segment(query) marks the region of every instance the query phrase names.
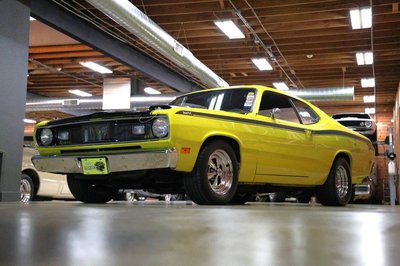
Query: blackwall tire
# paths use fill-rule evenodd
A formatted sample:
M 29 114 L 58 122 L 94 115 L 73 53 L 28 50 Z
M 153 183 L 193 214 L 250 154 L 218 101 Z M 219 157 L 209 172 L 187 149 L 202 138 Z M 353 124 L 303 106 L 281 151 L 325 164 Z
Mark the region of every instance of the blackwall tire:
M 21 202 L 28 202 L 33 201 L 34 197 L 34 187 L 33 182 L 29 175 L 25 174 L 21 174 L 20 187 L 21 198 Z
M 345 206 L 350 200 L 352 196 L 352 182 L 350 168 L 348 162 L 343 158 L 338 157 L 333 164 L 328 177 L 326 181 L 322 186 L 317 189 L 317 198 L 320 203 L 327 206 Z
M 109 188 L 102 186 L 96 185 L 88 180 L 77 179 L 74 175 L 68 175 L 67 178 L 68 185 L 71 192 L 76 199 L 85 203 L 106 203 L 112 199 L 116 196 L 117 190 L 115 189 Z
M 184 185 L 191 200 L 197 204 L 202 205 L 221 205 L 230 203 L 234 196 L 237 188 L 238 178 L 238 164 L 236 156 L 233 150 L 229 144 L 223 141 L 215 141 L 209 143 L 202 148 L 197 159 L 195 167 L 192 173 L 184 177 Z

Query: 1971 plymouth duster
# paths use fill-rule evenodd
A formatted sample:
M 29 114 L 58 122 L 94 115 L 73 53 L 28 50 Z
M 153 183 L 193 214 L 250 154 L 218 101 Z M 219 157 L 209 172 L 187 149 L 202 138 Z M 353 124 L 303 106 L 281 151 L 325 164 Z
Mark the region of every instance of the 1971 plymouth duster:
M 130 112 L 96 113 L 92 115 L 39 123 L 35 132 L 39 155 L 31 159 L 39 171 L 67 174 L 68 186 L 76 199 L 86 203 L 104 203 L 112 199 L 119 188 L 144 189 L 160 193 L 187 193 L 196 204 L 233 204 L 242 203 L 255 193 L 297 189 L 315 193 L 321 204 L 338 206 L 347 204 L 352 194 L 352 185 L 360 183 L 370 173 L 374 155 L 373 146 L 369 139 L 343 126 L 313 105 L 303 100 L 273 89 L 256 85 L 204 90 L 180 96 L 168 105 L 151 107 L 147 112 Z

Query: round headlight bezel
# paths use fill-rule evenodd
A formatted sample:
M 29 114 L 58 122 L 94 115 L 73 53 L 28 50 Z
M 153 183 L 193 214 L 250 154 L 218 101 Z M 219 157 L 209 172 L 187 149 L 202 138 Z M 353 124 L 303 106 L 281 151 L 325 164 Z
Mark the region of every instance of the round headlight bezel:
M 364 125 L 366 126 L 364 127 L 371 128 L 372 126 L 372 122 L 370 121 L 365 121 Z
M 42 146 L 48 146 L 52 144 L 53 143 L 54 135 L 51 129 L 47 128 L 45 128 L 41 130 L 39 136 L 40 142 Z
M 163 138 L 169 135 L 169 126 L 168 119 L 166 118 L 155 118 L 152 124 L 152 131 L 154 136 L 158 138 Z

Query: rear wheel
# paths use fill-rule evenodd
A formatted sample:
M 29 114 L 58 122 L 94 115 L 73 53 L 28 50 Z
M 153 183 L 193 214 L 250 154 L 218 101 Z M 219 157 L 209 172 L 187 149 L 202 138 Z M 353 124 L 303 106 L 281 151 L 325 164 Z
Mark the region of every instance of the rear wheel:
M 350 168 L 348 162 L 343 158 L 337 158 L 334 163 L 331 169 L 328 177 L 326 181 L 322 186 L 317 189 L 317 198 L 321 204 L 329 206 L 343 206 L 347 204 L 350 200 L 352 195 L 352 184 L 351 179 Z
M 184 178 L 184 184 L 187 192 L 192 201 L 201 205 L 215 205 L 228 204 L 233 198 L 236 191 L 238 180 L 238 165 L 236 156 L 230 145 L 223 141 L 214 141 L 203 147 L 199 155 L 194 169 L 191 175 Z
M 25 174 L 21 174 L 20 186 L 21 202 L 28 202 L 33 200 L 34 196 L 34 187 L 33 182 L 29 175 Z
M 118 190 L 99 185 L 93 183 L 88 180 L 77 179 L 74 175 L 68 175 L 67 178 L 68 185 L 71 192 L 76 199 L 85 203 L 105 203 L 109 201 L 115 197 Z

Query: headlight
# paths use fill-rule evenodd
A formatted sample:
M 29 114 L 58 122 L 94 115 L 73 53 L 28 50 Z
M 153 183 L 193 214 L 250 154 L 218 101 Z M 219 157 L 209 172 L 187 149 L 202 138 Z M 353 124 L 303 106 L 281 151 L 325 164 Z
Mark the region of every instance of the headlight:
M 372 127 L 372 122 L 370 121 L 366 121 L 365 123 L 365 127 L 369 128 Z
M 152 125 L 152 129 L 154 136 L 160 138 L 164 137 L 168 135 L 169 127 L 168 122 L 166 118 L 158 118 L 156 119 L 155 119 Z
M 53 140 L 53 134 L 51 130 L 46 128 L 47 129 L 42 129 L 40 133 L 40 139 L 41 143 L 43 146 L 47 146 L 51 144 Z

